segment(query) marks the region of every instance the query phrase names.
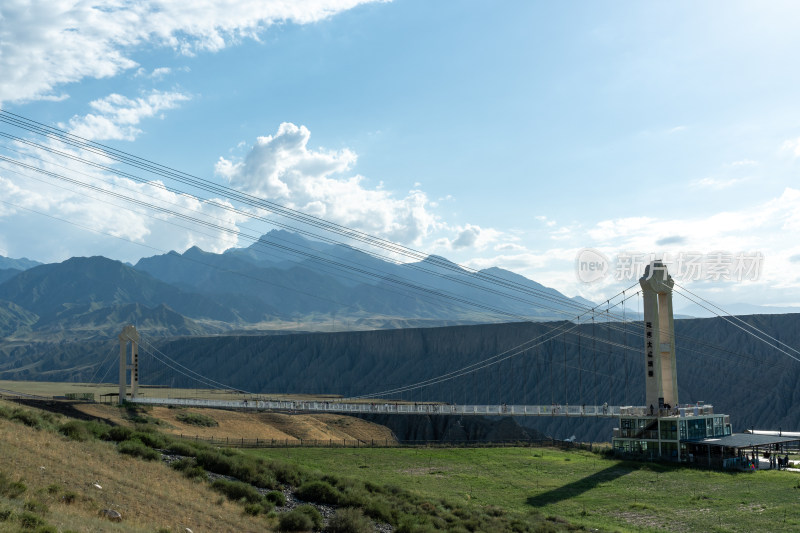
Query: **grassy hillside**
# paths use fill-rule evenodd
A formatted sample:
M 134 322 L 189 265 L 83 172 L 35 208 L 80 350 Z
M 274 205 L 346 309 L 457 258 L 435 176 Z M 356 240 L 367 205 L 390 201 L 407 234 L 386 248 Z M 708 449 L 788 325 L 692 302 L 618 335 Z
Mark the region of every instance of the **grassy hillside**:
M 222 450 L 200 443 L 171 438 L 142 423 L 133 429 L 94 422 L 66 421 L 50 414 L 4 404 L 0 406 L 1 446 L 15 449 L 0 469 L 0 531 L 34 530 L 40 533 L 79 531 L 182 531 L 189 526 L 195 531 L 311 531 L 326 527 L 333 531 L 360 533 L 374 530 L 374 523 L 387 523 L 400 533 L 424 532 L 445 529 L 449 531 L 503 531 L 528 532 L 553 529 L 543 518 L 511 516 L 498 508 L 472 508 L 435 496 L 427 496 L 382 482 L 371 482 L 286 462 L 279 458 L 267 460 L 228 449 Z M 113 524 L 98 515 L 106 508 L 123 513 L 122 524 Z M 219 510 L 231 509 L 226 499 L 237 503 L 240 515 Z M 169 457 L 172 470 L 159 460 Z
M 240 506 L 223 500 L 205 484 L 196 483 L 179 475 L 165 464 L 145 461 L 117 453 L 114 445 L 98 441 L 77 442 L 49 429 L 36 429 L 25 424 L 40 421 L 55 428 L 65 423 L 67 419 L 25 408 L 15 413 L 16 406 L 0 400 L 0 410 L 13 418 L 0 417 L 0 532 L 25 532 L 23 518 L 27 517 L 28 522 L 55 527 L 52 531 L 98 532 L 103 531 L 132 532 L 153 532 L 158 530 L 182 532 L 188 527 L 195 531 L 264 531 L 264 521 L 242 513 Z M 122 513 L 122 523 L 112 523 L 98 515 L 102 509 L 112 509 Z
M 331 414 L 295 415 L 276 413 L 247 413 L 214 409 L 172 409 L 165 407 L 154 407 L 130 413 L 115 406 L 95 404 L 83 404 L 76 407 L 80 411 L 113 423 L 132 426 L 135 420 L 145 419 L 158 422 L 159 429 L 165 434 L 234 439 L 240 438 L 253 439 L 273 439 L 295 444 L 300 440 L 333 440 L 395 442 L 392 432 L 385 427 L 357 418 Z

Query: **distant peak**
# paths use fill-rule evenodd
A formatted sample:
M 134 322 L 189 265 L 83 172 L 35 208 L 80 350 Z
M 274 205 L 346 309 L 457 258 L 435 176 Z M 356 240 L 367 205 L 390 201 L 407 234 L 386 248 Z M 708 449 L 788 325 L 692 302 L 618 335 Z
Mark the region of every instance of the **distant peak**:
M 196 245 L 194 245 L 188 249 L 182 254 L 185 255 L 193 255 L 206 254 L 206 252 Z
M 439 264 L 445 264 L 459 266 L 453 262 L 446 258 L 442 256 L 431 254 L 426 257 L 422 262 L 427 262 Z

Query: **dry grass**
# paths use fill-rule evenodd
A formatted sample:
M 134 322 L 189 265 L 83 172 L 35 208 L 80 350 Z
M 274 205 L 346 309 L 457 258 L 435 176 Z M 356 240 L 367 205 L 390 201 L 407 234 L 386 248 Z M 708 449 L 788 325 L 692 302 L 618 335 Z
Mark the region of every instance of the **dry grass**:
M 179 410 L 156 406 L 147 411 L 147 415 L 167 423 L 160 430 L 165 433 L 217 438 L 281 440 L 296 442 L 300 439 L 307 440 L 350 440 L 395 442 L 391 432 L 388 428 L 358 418 L 332 414 L 294 415 L 275 413 L 259 413 L 193 408 Z M 129 423 L 125 418 L 125 412 L 116 407 L 99 404 L 77 404 L 78 409 L 90 415 L 124 425 Z M 220 425 L 216 427 L 200 427 L 180 422 L 176 417 L 181 412 L 199 413 L 212 418 Z
M 37 430 L 0 418 L 0 448 L 2 455 L 0 470 L 13 479 L 23 479 L 28 488 L 22 498 L 35 496 L 51 508 L 45 520 L 60 530 L 95 531 L 150 532 L 162 527 L 181 532 L 188 527 L 197 532 L 266 531 L 266 520 L 245 515 L 239 506 L 226 502 L 216 503 L 221 499 L 205 484 L 188 480 L 162 463 L 144 461 L 118 454 L 112 444 L 96 441 L 84 443 L 74 442 L 52 432 Z M 98 517 L 100 509 L 115 509 L 123 515 L 123 523 L 115 524 Z M 66 490 L 78 494 L 73 504 L 62 503 L 61 496 Z M 50 495 L 45 489 L 56 484 L 61 490 Z M 2 528 L 17 526 L 11 523 L 0 523 L 0 531 L 13 531 Z M 94 488 L 93 482 L 98 482 L 102 489 Z M 12 407 L 5 402 L 0 402 L 7 407 Z
M 103 383 L 99 384 L 63 382 L 0 380 L 0 394 L 13 395 L 4 391 L 45 396 L 62 396 L 68 393 L 94 393 L 97 401 L 107 401 L 100 396 L 109 393 L 118 394 L 118 385 L 113 383 Z M 251 395 L 246 395 L 232 390 L 216 389 L 178 389 L 155 386 L 140 383 L 139 388 L 140 396 L 155 398 L 181 398 L 223 400 L 233 400 L 256 399 Z M 313 395 L 309 394 L 261 393 L 256 396 L 260 399 L 294 401 L 335 401 L 343 399 L 340 395 L 321 394 Z M 348 399 L 348 403 L 372 403 L 372 399 Z M 392 403 L 409 404 L 412 402 L 396 400 Z M 112 397 L 112 401 L 116 401 L 116 397 Z

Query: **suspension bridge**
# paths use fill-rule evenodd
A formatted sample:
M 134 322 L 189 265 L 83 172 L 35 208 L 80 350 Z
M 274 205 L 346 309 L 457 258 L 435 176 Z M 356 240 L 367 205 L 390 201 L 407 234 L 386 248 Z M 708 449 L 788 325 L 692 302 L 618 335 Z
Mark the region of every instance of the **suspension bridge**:
M 662 263 L 655 261 L 648 267 L 649 271 L 640 281 L 644 309 L 641 334 L 644 346 L 637 350 L 644 361 L 646 397 L 645 405 L 573 404 L 553 402 L 549 404 L 528 404 L 512 403 L 482 404 L 433 401 L 404 401 L 391 398 L 409 387 L 399 387 L 351 398 L 310 398 L 296 399 L 276 398 L 254 393 L 243 393 L 238 399 L 219 399 L 142 395 L 139 388 L 139 348 L 143 338 L 133 325 L 125 327 L 119 337 L 119 400 L 140 404 L 301 413 L 328 413 L 351 414 L 480 416 L 611 418 L 623 416 L 649 416 L 672 417 L 705 416 L 714 414 L 712 405 L 680 405 L 678 395 L 672 305 L 672 281 Z M 497 363 L 528 352 L 533 347 L 560 337 L 565 342 L 566 334 L 578 327 L 579 323 L 567 322 L 556 327 L 547 335 L 540 336 L 512 349 L 454 371 L 415 383 L 413 387 L 430 387 L 446 381 L 467 375 Z M 232 388 L 205 377 L 159 352 L 162 363 L 185 375 L 227 391 Z M 149 342 L 144 341 L 151 350 L 155 349 Z M 128 376 L 130 376 L 130 396 L 128 392 Z M 611 304 L 603 312 L 610 313 Z M 625 323 L 615 327 L 627 327 Z

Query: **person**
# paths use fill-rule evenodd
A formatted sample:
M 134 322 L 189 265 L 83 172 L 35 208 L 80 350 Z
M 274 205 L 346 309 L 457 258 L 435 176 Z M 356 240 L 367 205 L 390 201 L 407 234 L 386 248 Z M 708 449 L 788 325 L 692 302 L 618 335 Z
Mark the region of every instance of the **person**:
M 654 407 L 652 403 L 650 406 L 650 415 L 652 416 L 654 413 Z
M 786 454 L 784 458 L 784 467 L 787 468 L 789 467 L 789 461 L 788 454 Z

